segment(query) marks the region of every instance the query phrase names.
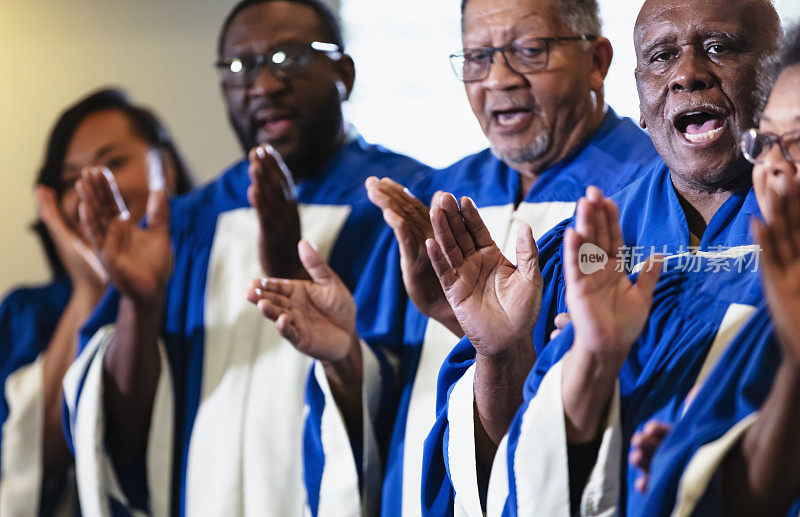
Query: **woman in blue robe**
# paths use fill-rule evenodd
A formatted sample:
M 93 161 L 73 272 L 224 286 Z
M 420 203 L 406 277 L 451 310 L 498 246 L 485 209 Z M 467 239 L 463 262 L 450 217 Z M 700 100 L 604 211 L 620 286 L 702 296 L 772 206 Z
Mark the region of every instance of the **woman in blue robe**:
M 33 227 L 43 246 L 53 278 L 45 285 L 20 287 L 9 293 L 0 306 L 0 385 L 4 388 L 0 397 L 0 473 L 0 515 L 69 515 L 77 513 L 76 491 L 71 472 L 73 461 L 63 436 L 61 425 L 61 379 L 75 356 L 78 330 L 102 296 L 107 284 L 107 276 L 99 261 L 86 244 L 79 229 L 78 200 L 75 184 L 85 166 L 103 166 L 116 178 L 121 196 L 135 219 L 142 216 L 150 184 L 157 173 L 163 173 L 163 182 L 171 193 L 182 193 L 191 189 L 192 179 L 168 132 L 152 112 L 129 101 L 124 92 L 105 88 L 87 96 L 70 107 L 59 117 L 48 139 L 44 161 L 36 180 L 39 219 Z

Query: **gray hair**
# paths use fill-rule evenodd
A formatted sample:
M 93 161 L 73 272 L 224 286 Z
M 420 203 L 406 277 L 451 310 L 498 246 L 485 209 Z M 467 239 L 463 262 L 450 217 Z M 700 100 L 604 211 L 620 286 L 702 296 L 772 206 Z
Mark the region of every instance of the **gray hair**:
M 599 36 L 601 35 L 602 25 L 599 13 L 599 6 L 597 0 L 554 0 L 556 8 L 563 24 L 577 35 L 581 35 L 585 34 Z M 462 16 L 468 0 L 462 0 L 461 7 Z

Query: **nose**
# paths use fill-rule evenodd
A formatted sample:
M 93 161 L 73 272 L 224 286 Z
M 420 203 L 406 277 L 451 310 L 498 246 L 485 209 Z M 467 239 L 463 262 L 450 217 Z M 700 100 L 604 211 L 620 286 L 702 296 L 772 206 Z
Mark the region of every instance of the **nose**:
M 777 143 L 769 148 L 762 156 L 760 166 L 763 167 L 769 176 L 777 176 L 785 179 L 794 178 L 798 173 L 796 164 L 787 160 Z
M 489 89 L 500 90 L 508 90 L 524 86 L 526 82 L 525 76 L 513 70 L 509 65 L 505 57 L 501 52 L 496 51 L 490 65 L 489 74 L 485 80 L 485 84 Z
M 681 53 L 678 58 L 678 62 L 669 85 L 670 90 L 674 92 L 683 91 L 693 92 L 711 88 L 714 82 L 714 79 L 707 66 L 707 62 L 704 56 L 700 56 L 694 48 L 689 48 Z
M 284 92 L 287 88 L 286 81 L 278 78 L 266 66 L 262 66 L 253 81 L 248 88 L 249 93 L 254 96 L 273 96 Z

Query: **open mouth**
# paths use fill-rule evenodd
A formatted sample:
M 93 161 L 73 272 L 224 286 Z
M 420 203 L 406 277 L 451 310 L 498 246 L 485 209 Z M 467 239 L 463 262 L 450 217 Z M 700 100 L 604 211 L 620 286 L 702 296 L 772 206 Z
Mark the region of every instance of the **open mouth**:
M 722 114 L 709 111 L 697 110 L 682 113 L 676 117 L 674 123 L 677 130 L 683 135 L 685 139 L 692 143 L 700 143 L 709 142 L 715 140 L 725 128 L 726 121 Z
M 498 126 L 505 129 L 511 129 L 526 125 L 532 116 L 533 111 L 529 109 L 519 108 L 514 108 L 510 109 L 492 111 L 492 117 Z

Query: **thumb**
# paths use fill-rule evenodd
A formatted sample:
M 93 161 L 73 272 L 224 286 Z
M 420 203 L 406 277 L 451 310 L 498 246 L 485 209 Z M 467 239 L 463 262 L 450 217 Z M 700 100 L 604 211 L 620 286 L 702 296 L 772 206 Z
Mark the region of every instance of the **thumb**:
M 638 276 L 636 283 L 637 289 L 641 290 L 642 294 L 646 294 L 649 298 L 652 294 L 662 271 L 664 261 L 664 257 L 660 255 L 653 255 L 645 263 Z
M 322 258 L 317 250 L 306 239 L 301 239 L 298 244 L 298 252 L 301 262 L 313 281 L 319 284 L 327 284 L 338 280 L 338 277 Z
M 534 239 L 531 227 L 527 224 L 523 224 L 518 231 L 516 242 L 516 248 L 517 268 L 523 273 L 526 278 L 530 278 L 537 274 L 538 266 L 538 248 Z
M 149 229 L 165 229 L 169 222 L 169 210 L 166 191 L 162 189 L 151 190 L 148 196 L 146 209 L 147 225 Z

